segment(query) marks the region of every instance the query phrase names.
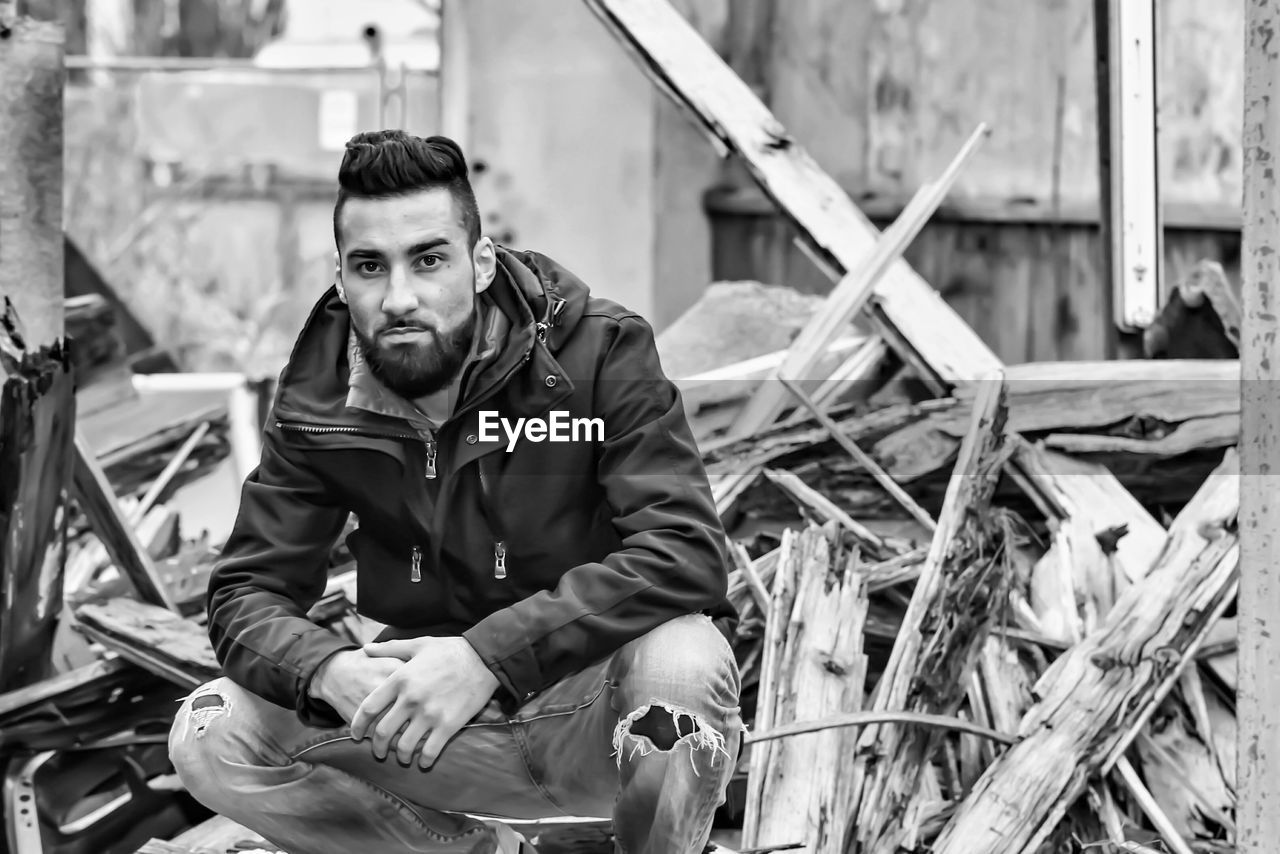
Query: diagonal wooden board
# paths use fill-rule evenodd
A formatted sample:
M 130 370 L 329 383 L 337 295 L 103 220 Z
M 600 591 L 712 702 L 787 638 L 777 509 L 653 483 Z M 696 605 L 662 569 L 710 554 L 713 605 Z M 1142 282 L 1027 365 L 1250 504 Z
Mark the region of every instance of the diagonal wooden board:
M 840 187 L 787 132 L 772 113 L 667 0 L 583 0 L 653 80 L 707 132 L 719 147 L 737 153 L 765 192 L 798 229 L 836 276 L 867 263 L 880 233 Z M 896 261 L 875 285 L 872 317 L 886 343 L 902 352 L 909 362 L 924 368 L 947 384 L 967 384 L 1005 368 L 1001 361 L 930 285 L 903 260 Z M 1015 460 L 1028 490 L 1047 491 L 1046 506 L 1086 512 L 1097 530 L 1123 524 L 1129 527 L 1120 559 L 1130 579 L 1145 576 L 1164 543 L 1165 531 L 1108 471 L 1098 466 L 1085 477 L 1065 476 L 1055 467 L 1041 468 L 1047 457 L 1022 451 Z
M 784 128 L 753 92 L 666 0 L 584 0 L 636 59 L 644 69 L 721 144 L 740 155 L 756 180 L 828 265 L 836 268 L 838 277 L 867 263 L 881 234 L 832 179 Z M 873 290 L 890 324 L 939 378 L 948 383 L 970 381 L 1003 367 L 999 359 L 932 287 L 903 260 L 891 264 Z

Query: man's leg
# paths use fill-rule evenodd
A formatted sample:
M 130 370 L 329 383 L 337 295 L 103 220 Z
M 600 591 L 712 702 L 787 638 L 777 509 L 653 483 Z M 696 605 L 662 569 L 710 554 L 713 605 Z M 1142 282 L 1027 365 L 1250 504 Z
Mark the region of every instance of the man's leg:
M 625 854 L 696 854 L 705 848 L 716 808 L 722 803 L 739 755 L 742 727 L 739 704 L 740 678 L 731 647 L 706 616 L 692 615 L 672 620 L 622 648 L 607 661 L 554 687 L 563 696 L 576 681 L 578 694 L 603 671 L 609 686 L 596 702 L 572 714 L 545 717 L 521 711 L 515 733 L 527 750 L 532 775 L 552 800 L 569 813 L 586 816 L 612 817 L 618 848 Z
M 370 742 L 353 742 L 345 729 L 309 729 L 289 710 L 270 704 L 223 677 L 197 690 L 182 704 L 170 735 L 170 753 L 181 780 L 197 800 L 295 854 L 437 852 L 444 854 L 487 854 L 497 849 L 493 827 L 448 811 L 532 819 L 559 813 L 533 784 L 510 726 L 494 708 L 488 709 L 451 741 L 430 771 L 400 765 L 393 752 L 384 762 L 374 758 Z

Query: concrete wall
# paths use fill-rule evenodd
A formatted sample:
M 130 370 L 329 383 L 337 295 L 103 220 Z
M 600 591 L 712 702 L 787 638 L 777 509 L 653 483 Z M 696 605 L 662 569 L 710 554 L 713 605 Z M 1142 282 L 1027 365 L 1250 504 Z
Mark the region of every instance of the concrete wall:
M 465 19 L 464 46 L 451 45 L 465 52 L 466 88 L 453 96 L 465 99 L 463 138 L 479 174 L 475 183 L 488 232 L 504 243 L 549 254 L 583 278 L 596 293 L 621 302 L 662 327 L 695 301 L 710 279 L 710 234 L 700 197 L 717 175 L 713 151 L 654 87 L 583 3 L 554 0 L 470 0 L 445 9 L 446 22 L 453 9 Z M 446 77 L 453 62 L 461 62 L 448 40 L 444 46 Z

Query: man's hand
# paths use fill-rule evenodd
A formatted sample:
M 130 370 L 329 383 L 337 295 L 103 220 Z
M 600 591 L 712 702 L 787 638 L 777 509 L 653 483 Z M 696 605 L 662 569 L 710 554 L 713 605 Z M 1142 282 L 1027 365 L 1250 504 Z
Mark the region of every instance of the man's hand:
M 418 754 L 418 764 L 424 771 L 432 766 L 448 741 L 485 706 L 500 684 L 464 637 L 423 638 L 367 644 L 363 652 L 374 660 L 397 662 L 398 669 L 369 695 L 360 706 L 352 720 L 352 736 L 358 740 L 371 735 L 374 755 L 383 760 L 393 748 L 400 762 L 408 766 Z
M 384 683 L 402 664 L 394 659 L 369 657 L 363 650 L 345 650 L 333 655 L 323 663 L 313 676 L 309 690 L 310 696 L 328 703 L 346 722 L 351 722 L 361 704 L 376 688 Z

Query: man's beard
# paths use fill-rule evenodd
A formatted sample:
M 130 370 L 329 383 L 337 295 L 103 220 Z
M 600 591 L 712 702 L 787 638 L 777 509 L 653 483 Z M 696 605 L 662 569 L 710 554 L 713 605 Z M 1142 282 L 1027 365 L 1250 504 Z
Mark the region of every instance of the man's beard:
M 465 320 L 455 328 L 444 333 L 433 327 L 425 340 L 414 344 L 385 345 L 370 339 L 358 325 L 353 325 L 367 363 L 372 374 L 391 390 L 408 399 L 416 399 L 434 393 L 448 386 L 463 365 L 472 347 L 478 313 L 475 303 Z M 380 333 L 402 328 L 419 328 L 413 321 L 396 321 L 383 328 Z

